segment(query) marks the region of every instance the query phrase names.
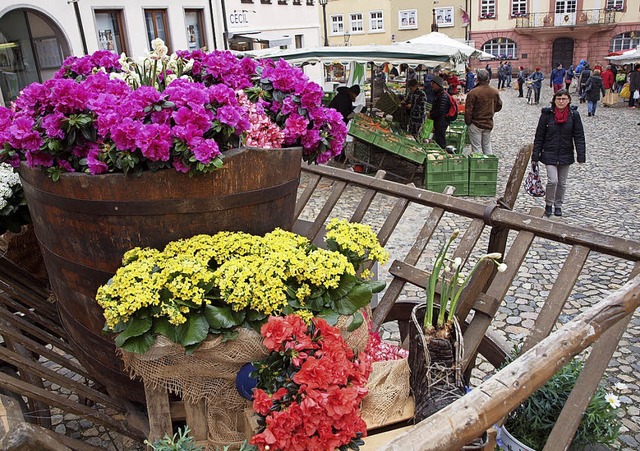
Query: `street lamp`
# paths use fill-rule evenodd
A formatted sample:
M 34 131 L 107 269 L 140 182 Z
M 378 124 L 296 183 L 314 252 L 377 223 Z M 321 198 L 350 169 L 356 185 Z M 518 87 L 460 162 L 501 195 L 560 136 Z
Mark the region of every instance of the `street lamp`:
M 328 0 L 319 0 L 320 5 L 322 6 L 323 14 L 324 35 L 324 46 L 327 47 L 329 46 L 327 30 L 327 29 L 326 6 L 328 2 Z
M 343 34 L 344 41 L 344 45 L 347 46 L 349 45 L 350 35 L 349 31 L 345 31 L 344 36 Z

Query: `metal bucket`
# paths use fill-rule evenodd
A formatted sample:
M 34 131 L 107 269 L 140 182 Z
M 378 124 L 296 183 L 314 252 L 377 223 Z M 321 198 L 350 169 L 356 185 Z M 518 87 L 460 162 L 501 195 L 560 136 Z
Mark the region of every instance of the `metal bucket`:
M 293 224 L 296 195 L 300 177 L 301 149 L 266 149 L 242 148 L 225 153 L 224 167 L 214 173 L 191 176 L 170 169 L 139 175 L 109 174 L 93 176 L 79 173 L 65 173 L 54 183 L 43 171 L 21 166 L 20 174 L 36 234 L 39 241 L 63 325 L 68 334 L 77 358 L 97 381 L 103 384 L 114 398 L 144 403 L 144 392 L 140 383 L 131 380 L 124 371 L 111 337 L 102 334 L 104 320 L 101 309 L 94 299 L 98 287 L 107 282 L 121 264 L 123 254 L 135 246 L 161 248 L 171 241 L 199 234 L 213 234 L 221 230 L 242 231 L 254 234 L 264 234 L 278 227 L 290 230 Z

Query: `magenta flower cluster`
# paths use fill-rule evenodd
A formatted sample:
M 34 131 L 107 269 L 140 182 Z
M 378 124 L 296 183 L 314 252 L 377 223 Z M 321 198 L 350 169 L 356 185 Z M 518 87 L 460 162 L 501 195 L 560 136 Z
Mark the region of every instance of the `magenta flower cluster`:
M 301 70 L 283 61 L 240 59 L 230 52 L 216 51 L 208 53 L 199 51 L 179 52 L 173 56 L 173 65 L 164 65 L 151 86 L 126 83 L 126 68 L 113 53 L 100 51 L 88 56 L 67 58 L 53 80 L 32 84 L 25 88 L 10 110 L 0 107 L 0 157 L 17 166 L 22 159 L 31 167 L 43 167 L 53 176 L 62 172 L 78 171 L 99 174 L 111 172 L 137 172 L 171 167 L 182 172 L 211 172 L 222 165 L 224 151 L 242 145 L 271 148 L 302 146 L 305 161 L 324 163 L 341 151 L 346 135 L 346 128 L 339 113 L 321 106 L 323 90 L 307 78 Z M 183 71 L 174 67 L 190 68 Z

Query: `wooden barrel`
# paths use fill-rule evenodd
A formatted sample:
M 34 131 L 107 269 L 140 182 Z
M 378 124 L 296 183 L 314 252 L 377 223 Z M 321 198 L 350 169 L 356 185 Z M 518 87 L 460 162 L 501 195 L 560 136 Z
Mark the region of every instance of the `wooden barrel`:
M 124 371 L 111 337 L 101 333 L 105 320 L 95 298 L 96 288 L 107 282 L 121 264 L 123 254 L 135 246 L 161 248 L 171 241 L 199 234 L 213 234 L 222 230 L 243 231 L 255 234 L 264 234 L 278 227 L 291 230 L 301 166 L 301 149 L 266 149 L 242 148 L 225 153 L 224 167 L 214 173 L 191 176 L 172 170 L 166 170 L 138 175 L 108 174 L 95 176 L 77 173 L 65 173 L 54 183 L 43 171 L 21 166 L 20 173 L 24 190 L 62 321 L 78 359 L 95 379 L 105 385 L 111 395 L 116 398 L 144 403 L 144 392 L 140 383 L 131 381 Z

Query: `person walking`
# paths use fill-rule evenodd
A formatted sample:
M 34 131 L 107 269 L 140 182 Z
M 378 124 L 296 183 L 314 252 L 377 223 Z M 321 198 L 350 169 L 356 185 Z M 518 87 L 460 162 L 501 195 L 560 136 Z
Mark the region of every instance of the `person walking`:
M 588 116 L 595 116 L 596 111 L 598 103 L 601 97 L 605 95 L 605 90 L 602 79 L 600 75 L 600 70 L 594 70 L 585 87 L 584 95 L 587 101 Z
M 433 132 L 434 136 L 434 140 L 443 150 L 446 146 L 446 131 L 449 125 L 446 115 L 451 105 L 449 98 L 445 89 L 445 81 L 439 76 L 434 76 L 431 81 L 432 87 L 435 97 L 432 108 L 428 117 L 434 121 L 434 127 Z
M 485 71 L 486 69 L 489 75 L 489 81 L 491 81 L 492 77 L 492 71 L 491 67 L 489 63 L 487 63 L 485 67 Z
M 517 77 L 518 89 L 519 93 L 518 97 L 523 97 L 523 89 L 526 77 L 525 71 L 523 66 L 519 66 L 518 79 Z
M 607 65 L 604 72 L 602 72 L 601 76 L 605 93 L 602 103 L 602 105 L 606 107 L 613 106 L 617 101 L 617 95 L 614 99 L 614 93 L 615 75 L 612 69 L 612 65 Z
M 355 115 L 355 107 L 353 103 L 361 92 L 359 85 L 355 84 L 350 87 L 343 86 L 338 88 L 336 96 L 331 101 L 328 108 L 333 108 L 341 114 L 346 125 Z M 353 141 L 345 141 L 345 145 L 340 154 L 335 156 L 334 160 L 341 163 L 345 163 L 348 154 L 353 150 Z
M 572 64 L 568 69 L 565 74 L 565 86 L 567 91 L 569 91 L 570 87 L 570 86 L 575 75 L 574 68 Z
M 488 71 L 481 69 L 477 73 L 478 79 L 478 85 L 466 96 L 464 119 L 468 127 L 469 136 L 471 144 L 472 152 L 477 153 L 481 152 L 486 155 L 493 154 L 491 146 L 491 134 L 494 124 L 493 119 L 494 115 L 502 109 L 502 103 L 499 92 L 496 88 L 491 87 L 489 84 Z
M 629 102 L 629 107 L 633 108 L 637 108 L 637 105 L 640 105 L 640 100 L 634 98 L 634 91 L 640 91 L 640 64 L 636 64 L 634 70 L 629 73 L 628 77 L 630 93 Z
M 558 63 L 551 73 L 550 78 L 550 87 L 552 87 L 554 93 L 563 88 L 565 75 L 566 71 L 563 68 L 561 63 Z
M 408 84 L 409 93 L 406 99 L 402 102 L 402 106 L 409 111 L 409 118 L 408 132 L 417 137 L 425 119 L 427 101 L 425 92 L 419 88 L 418 80 L 414 79 L 409 81 Z
M 535 104 L 539 104 L 540 94 L 541 93 L 542 81 L 544 79 L 544 75 L 541 71 L 541 68 L 538 66 L 532 74 L 527 79 L 534 81 L 532 87 L 534 91 L 535 97 Z
M 498 83 L 498 90 L 503 90 L 504 88 L 505 77 L 504 76 L 504 63 L 500 61 L 499 66 L 497 71 Z
M 465 91 L 463 92 L 467 93 L 473 89 L 475 85 L 475 75 L 473 71 L 470 67 L 466 66 L 465 83 Z
M 510 62 L 505 63 L 505 80 L 506 86 L 507 88 L 511 87 L 512 77 L 512 66 Z
M 553 214 L 561 217 L 570 165 L 576 161 L 576 155 L 578 163 L 584 163 L 586 159 L 586 149 L 584 128 L 576 106 L 571 106 L 571 98 L 567 89 L 561 89 L 553 95 L 551 106 L 542 109 L 535 134 L 532 156 L 533 165 L 539 162 L 544 163 L 547 174 L 547 179 L 545 199 L 545 214 L 548 218 Z
M 578 81 L 580 99 L 580 103 L 585 103 L 584 91 L 586 84 L 592 73 L 591 69 L 588 63 L 586 63 L 580 73 Z

